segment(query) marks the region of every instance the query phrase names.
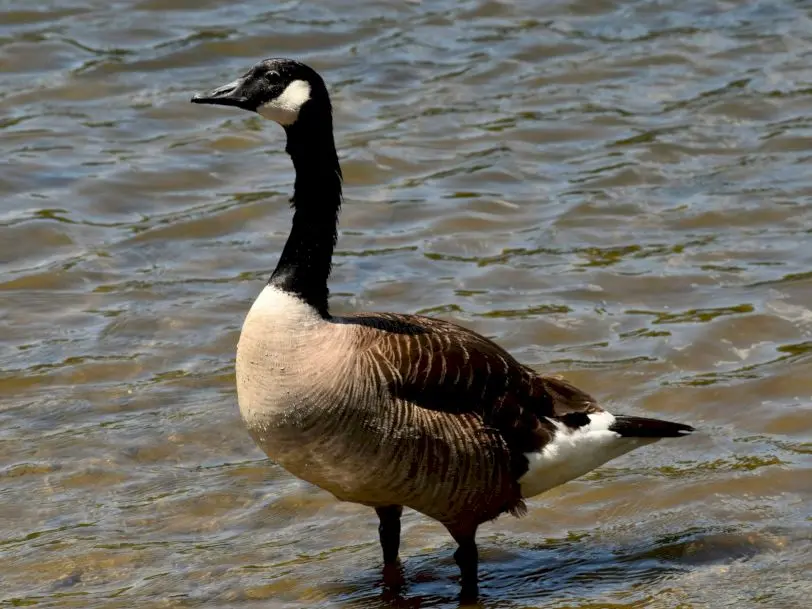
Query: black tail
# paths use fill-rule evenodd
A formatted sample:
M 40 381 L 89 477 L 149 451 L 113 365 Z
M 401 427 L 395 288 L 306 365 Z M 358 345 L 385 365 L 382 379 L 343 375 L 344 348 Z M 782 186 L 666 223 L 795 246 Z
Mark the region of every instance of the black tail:
M 615 422 L 611 425 L 610 430 L 616 432 L 625 437 L 656 438 L 678 437 L 689 434 L 694 431 L 694 428 L 688 425 L 649 418 L 629 416 L 616 416 Z

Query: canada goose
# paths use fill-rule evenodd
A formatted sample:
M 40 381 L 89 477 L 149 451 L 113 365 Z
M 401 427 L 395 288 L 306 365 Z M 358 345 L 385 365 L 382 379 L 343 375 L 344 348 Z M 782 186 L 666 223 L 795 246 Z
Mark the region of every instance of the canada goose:
M 461 572 L 461 594 L 468 599 L 476 596 L 478 559 L 475 535 L 479 525 L 507 512 L 517 516 L 526 512 L 524 500 L 580 476 L 629 451 L 666 437 L 678 437 L 694 430 L 688 425 L 638 417 L 615 416 L 603 410 L 592 397 L 561 378 L 537 374 L 489 339 L 453 323 L 416 315 L 377 313 L 336 316 L 329 314 L 327 282 L 337 235 L 337 218 L 342 200 L 342 175 L 334 143 L 331 104 L 324 81 L 311 67 L 289 59 L 265 59 L 235 80 L 191 99 L 193 103 L 232 106 L 254 112 L 283 126 L 287 136 L 286 148 L 295 168 L 292 229 L 275 270 L 245 318 L 237 349 L 236 378 L 240 413 L 252 437 L 271 459 L 296 476 L 332 493 L 339 499 L 374 507 L 380 520 L 379 535 L 385 570 L 398 563 L 401 512 L 405 505 L 443 523 L 459 546 L 454 555 Z

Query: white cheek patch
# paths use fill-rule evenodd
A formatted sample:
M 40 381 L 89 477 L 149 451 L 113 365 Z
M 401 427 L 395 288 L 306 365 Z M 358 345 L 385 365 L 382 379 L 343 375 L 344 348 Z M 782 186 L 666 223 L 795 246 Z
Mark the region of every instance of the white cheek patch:
M 288 126 L 294 123 L 297 119 L 302 105 L 310 99 L 311 89 L 309 83 L 303 80 L 295 80 L 289 84 L 279 96 L 262 105 L 257 109 L 257 113 L 264 118 L 275 121 L 283 126 Z

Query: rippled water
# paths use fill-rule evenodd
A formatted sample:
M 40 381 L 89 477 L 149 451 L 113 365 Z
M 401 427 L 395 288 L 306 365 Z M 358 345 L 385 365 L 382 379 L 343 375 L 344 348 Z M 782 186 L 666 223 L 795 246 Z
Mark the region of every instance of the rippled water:
M 246 114 L 190 105 L 190 93 L 223 82 L 263 56 L 299 57 L 322 71 L 335 97 L 337 138 L 346 178 L 346 201 L 332 287 L 334 310 L 420 311 L 456 320 L 498 340 L 529 365 L 564 374 L 616 409 L 695 423 L 701 434 L 632 453 L 533 502 L 525 519 L 504 518 L 481 529 L 483 608 L 804 607 L 812 590 L 812 172 L 812 9 L 807 1 L 580 1 L 288 2 L 189 0 L 6 0 L 0 20 L 0 148 L 4 160 L 0 181 L 0 607 L 454 607 L 457 589 L 452 543 L 440 526 L 410 512 L 405 519 L 403 553 L 408 583 L 402 597 L 382 597 L 375 515 L 294 480 L 256 449 L 237 418 L 231 361 L 242 317 L 274 264 L 288 230 L 292 171 L 279 128 Z

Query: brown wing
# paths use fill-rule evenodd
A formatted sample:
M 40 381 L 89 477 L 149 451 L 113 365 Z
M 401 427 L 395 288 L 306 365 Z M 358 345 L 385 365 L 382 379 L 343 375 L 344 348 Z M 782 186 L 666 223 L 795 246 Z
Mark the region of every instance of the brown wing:
M 348 321 L 366 327 L 369 331 L 361 333 L 364 348 L 373 350 L 394 396 L 428 409 L 452 413 L 474 413 L 480 416 L 484 424 L 500 433 L 511 453 L 512 468 L 517 478 L 526 471 L 527 463 L 524 453 L 539 450 L 551 437 L 554 428 L 548 419 L 557 419 L 574 427 L 588 423 L 587 414 L 601 410 L 593 398 L 561 378 L 540 375 L 517 361 L 506 351 L 490 340 L 472 331 L 449 322 L 420 316 L 388 314 L 368 314 L 349 317 Z

